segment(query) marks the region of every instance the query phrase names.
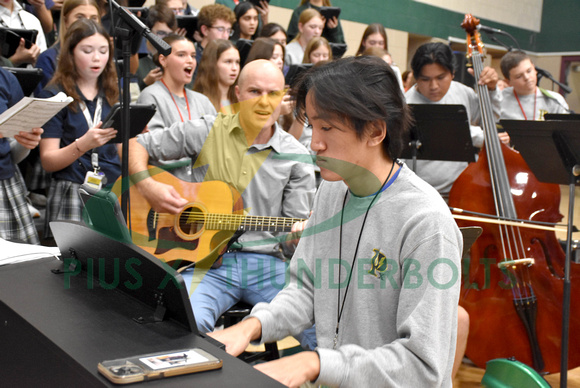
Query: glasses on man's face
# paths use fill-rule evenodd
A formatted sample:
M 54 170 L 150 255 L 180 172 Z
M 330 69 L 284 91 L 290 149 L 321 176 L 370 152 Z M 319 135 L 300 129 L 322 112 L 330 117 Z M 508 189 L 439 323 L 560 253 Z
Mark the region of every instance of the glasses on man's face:
M 229 28 L 228 28 L 221 26 L 215 27 L 213 26 L 208 28 L 215 29 L 220 33 L 222 33 L 226 32 L 230 38 L 233 34 L 233 29 Z
M 185 11 L 185 9 L 183 8 L 172 8 L 173 13 L 176 15 L 183 15 Z
M 163 39 L 171 34 L 171 32 L 169 32 L 162 30 L 156 30 L 158 31 L 153 31 L 156 35 Z

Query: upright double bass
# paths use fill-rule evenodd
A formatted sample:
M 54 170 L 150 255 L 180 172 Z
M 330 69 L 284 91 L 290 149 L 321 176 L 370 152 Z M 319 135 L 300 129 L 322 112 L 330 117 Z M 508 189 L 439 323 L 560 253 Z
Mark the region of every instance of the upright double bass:
M 484 368 L 487 360 L 513 357 L 530 366 L 540 373 L 557 373 L 560 368 L 561 336 L 565 254 L 554 232 L 513 226 L 458 221 L 459 226 L 482 226 L 483 233 L 472 247 L 469 262 L 464 262 L 460 302 L 470 315 L 470 327 L 466 355 L 478 366 Z M 557 223 L 563 218 L 559 211 L 560 191 L 558 185 L 542 183 L 537 180 L 519 153 L 500 142 L 498 137 L 489 94 L 486 86 L 477 85 L 485 142 L 477 162 L 470 164 L 454 183 L 449 196 L 449 206 L 504 218 Z M 572 293 L 570 324 L 569 367 L 573 368 L 580 365 L 580 300 L 579 296 L 580 265 L 572 262 L 570 274 Z M 478 20 L 467 14 L 462 26 L 467 31 L 468 51 L 477 81 L 483 67 L 482 43 L 476 28 Z

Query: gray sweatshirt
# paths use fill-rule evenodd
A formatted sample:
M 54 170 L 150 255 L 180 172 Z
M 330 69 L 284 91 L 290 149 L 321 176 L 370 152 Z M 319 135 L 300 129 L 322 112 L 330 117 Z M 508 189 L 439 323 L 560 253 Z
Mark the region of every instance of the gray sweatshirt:
M 298 333 L 315 323 L 321 367 L 316 384 L 349 387 L 452 387 L 451 372 L 456 344 L 457 308 L 461 277 L 460 264 L 462 237 L 444 202 L 434 189 L 420 179 L 404 165 L 394 182 L 381 193 L 371 208 L 363 226 L 363 220 L 373 196 L 362 198 L 353 195 L 343 182 L 323 182 L 318 191 L 312 216 L 291 261 L 287 285 L 270 304 L 261 303 L 255 306 L 251 314 L 262 322 L 262 342 L 268 342 Z M 341 315 L 337 348 L 332 348 L 342 300 L 346 300 Z M 346 193 L 347 199 L 341 228 L 341 209 Z M 350 285 L 346 286 L 349 273 L 354 264 Z M 360 238 L 360 244 L 354 260 L 355 248 Z M 342 245 L 339 235 L 342 231 Z
M 153 104 L 157 107 L 157 111 L 148 124 L 149 131 L 162 130 L 170 127 L 175 123 L 190 121 L 190 115 L 192 120 L 196 120 L 205 115 L 215 116 L 217 113 L 214 106 L 206 96 L 202 94 L 189 89 L 185 88 L 187 98 L 178 96 L 171 94 L 161 81 L 157 81 L 144 89 L 138 97 L 137 102 L 141 104 Z M 167 165 L 171 166 L 170 172 L 177 177 L 185 181 L 191 181 L 191 164 L 192 162 L 190 158 L 183 158 L 179 160 L 161 160 L 155 164 L 162 166 Z M 175 168 L 176 165 L 182 165 L 182 167 Z M 186 105 L 189 104 L 189 113 Z
M 542 120 L 545 113 L 569 113 L 568 105 L 563 97 L 556 92 L 545 90 L 546 95 L 537 87 L 535 94 L 518 96 L 520 101 L 518 102 L 514 94 L 513 87 L 509 87 L 502 90 L 501 111 L 500 119 L 525 120 L 523 119 L 534 120 Z M 550 95 L 549 98 L 546 94 Z M 536 110 L 534 113 L 534 107 Z M 522 108 L 525 113 L 523 113 Z

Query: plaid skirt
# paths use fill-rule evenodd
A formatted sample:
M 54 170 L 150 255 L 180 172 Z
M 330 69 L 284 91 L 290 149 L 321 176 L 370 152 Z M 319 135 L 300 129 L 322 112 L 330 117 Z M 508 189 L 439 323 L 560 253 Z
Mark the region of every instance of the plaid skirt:
M 31 156 L 27 157 L 28 163 L 25 170 L 23 170 L 25 175 L 26 187 L 30 190 L 35 191 L 33 190 L 45 189 L 50 186 L 51 178 L 51 174 L 46 172 L 43 168 L 41 164 L 40 157 L 36 155 L 36 158 Z
M 40 244 L 39 237 L 34 222 L 27 205 L 26 198 L 26 192 L 22 183 L 22 178 L 17 168 L 15 174 L 11 179 L 0 180 L 0 237 L 6 240 L 14 242 L 33 244 Z
M 47 200 L 46 215 L 44 229 L 44 238 L 53 238 L 49 225 L 49 222 L 57 220 L 70 221 L 82 221 L 82 211 L 84 206 L 82 202 L 78 191 L 81 185 L 70 181 L 60 180 L 52 180 L 49 190 Z

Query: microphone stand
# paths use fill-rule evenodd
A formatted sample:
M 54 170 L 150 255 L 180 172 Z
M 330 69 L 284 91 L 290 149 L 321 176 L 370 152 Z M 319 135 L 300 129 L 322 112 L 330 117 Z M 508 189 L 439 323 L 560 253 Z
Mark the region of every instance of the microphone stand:
M 544 76 L 549 79 L 556 84 L 562 89 L 564 96 L 571 93 L 572 89 L 568 86 L 559 82 L 547 71 L 536 66 L 536 69 L 538 73 L 537 81 L 539 85 L 539 83 L 543 75 Z M 485 32 L 488 36 L 490 40 L 506 48 L 509 52 L 515 48 L 501 41 L 496 37 L 494 32 L 489 31 L 485 30 L 480 30 Z M 497 33 L 503 34 L 510 37 L 515 43 L 519 51 L 521 49 L 516 39 L 510 34 L 504 31 L 500 31 Z
M 481 29 L 480 32 L 481 31 L 485 32 L 489 38 L 489 39 L 498 44 L 504 47 L 508 50 L 508 52 L 513 50 L 515 48 L 501 41 L 495 36 L 495 32 L 490 31 Z M 518 42 L 517 41 L 512 35 L 505 31 L 501 30 L 500 29 L 497 33 L 505 35 L 509 37 L 516 45 L 519 51 L 521 49 Z
M 123 215 L 130 228 L 128 209 L 129 197 L 129 178 L 128 163 L 130 127 L 130 83 L 131 79 L 130 66 L 131 49 L 130 44 L 133 37 L 137 34 L 141 35 L 147 39 L 162 55 L 169 55 L 171 52 L 171 47 L 157 35 L 153 33 L 134 15 L 125 8 L 121 6 L 113 0 L 109 0 L 110 4 L 110 10 L 115 9 L 115 14 L 111 13 L 111 21 L 113 29 L 113 35 L 121 40 L 122 44 L 123 69 L 121 77 L 123 88 L 122 98 L 120 102 L 121 114 L 122 141 L 121 182 L 122 193 L 121 194 L 121 207 Z M 113 16 L 115 15 L 121 19 L 121 23 L 115 23 Z
M 559 82 L 547 71 L 543 69 L 536 66 L 535 67 L 538 74 L 537 80 L 538 78 L 538 85 L 540 80 L 543 76 L 547 78 L 559 86 L 562 90 L 564 94 L 564 96 L 571 93 L 572 89 L 568 86 Z

